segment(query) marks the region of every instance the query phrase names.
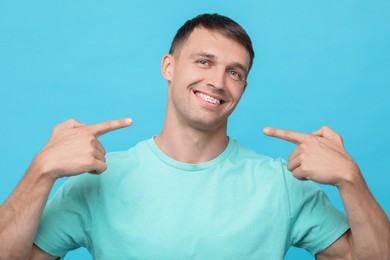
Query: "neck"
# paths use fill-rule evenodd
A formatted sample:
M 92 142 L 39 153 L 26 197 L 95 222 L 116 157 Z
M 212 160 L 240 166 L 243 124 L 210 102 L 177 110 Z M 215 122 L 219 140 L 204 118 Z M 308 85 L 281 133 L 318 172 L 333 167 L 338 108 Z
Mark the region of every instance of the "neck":
M 182 162 L 196 164 L 209 161 L 217 157 L 224 151 L 227 146 L 229 139 L 226 134 L 226 127 L 225 125 L 219 129 L 211 131 L 198 130 L 190 127 L 171 127 L 166 122 L 161 133 L 155 137 L 155 141 L 160 150 L 173 159 Z

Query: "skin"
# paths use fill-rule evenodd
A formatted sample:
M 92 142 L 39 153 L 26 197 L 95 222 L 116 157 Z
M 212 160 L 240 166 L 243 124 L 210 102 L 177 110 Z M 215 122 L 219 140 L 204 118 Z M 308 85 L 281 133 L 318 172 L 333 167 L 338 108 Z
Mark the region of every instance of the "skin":
M 176 160 L 189 163 L 199 163 L 209 161 L 223 152 L 228 142 L 226 131 L 228 118 L 238 103 L 246 87 L 246 81 L 249 65 L 249 55 L 245 48 L 233 40 L 218 33 L 197 27 L 191 34 L 186 42 L 171 55 L 164 56 L 162 63 L 162 75 L 168 82 L 168 98 L 165 122 L 162 132 L 155 138 L 156 144 L 166 154 Z M 0 259 L 55 259 L 33 245 L 33 241 L 42 212 L 51 187 L 57 178 L 88 172 L 99 174 L 105 170 L 105 151 L 97 138 L 101 135 L 113 130 L 130 125 L 132 121 L 128 119 L 108 122 L 90 126 L 71 120 L 56 127 L 48 144 L 36 157 L 26 175 L 10 197 L 0 208 L 0 240 L 6 242 L 0 244 Z M 266 128 L 264 134 L 295 143 L 298 148 L 290 155 L 288 166 L 294 176 L 302 180 L 310 179 L 317 182 L 335 185 L 339 190 L 345 205 L 351 229 L 325 250 L 317 255 L 317 259 L 389 259 L 389 223 L 386 216 L 369 192 L 357 166 L 345 151 L 340 137 L 329 128 L 323 128 L 311 134 L 304 134 L 280 129 Z M 199 93 L 222 101 L 212 104 L 199 97 Z
M 249 68 L 249 54 L 241 45 L 218 33 L 203 29 L 195 29 L 182 47 L 171 55 L 164 56 L 162 63 L 162 75 L 168 82 L 168 98 L 165 121 L 163 130 L 155 139 L 156 143 L 162 151 L 172 158 L 186 163 L 199 163 L 207 161 L 216 157 L 225 149 L 229 139 L 226 134 L 228 117 L 234 110 L 246 88 L 246 78 Z M 197 92 L 222 100 L 221 104 L 211 104 L 198 97 Z

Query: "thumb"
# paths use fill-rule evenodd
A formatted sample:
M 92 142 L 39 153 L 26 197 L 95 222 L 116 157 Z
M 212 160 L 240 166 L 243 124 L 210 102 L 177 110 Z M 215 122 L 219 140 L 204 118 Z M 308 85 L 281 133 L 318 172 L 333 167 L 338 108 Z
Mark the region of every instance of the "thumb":
M 328 126 L 324 126 L 322 127 L 316 131 L 315 131 L 312 133 L 313 135 L 321 137 L 334 141 L 343 145 L 343 141 L 341 136 L 339 135 L 329 127 Z
M 70 119 L 59 124 L 58 127 L 59 128 L 65 129 L 76 128 L 81 127 L 87 125 L 82 123 L 81 123 L 76 120 L 72 118 L 73 119 Z

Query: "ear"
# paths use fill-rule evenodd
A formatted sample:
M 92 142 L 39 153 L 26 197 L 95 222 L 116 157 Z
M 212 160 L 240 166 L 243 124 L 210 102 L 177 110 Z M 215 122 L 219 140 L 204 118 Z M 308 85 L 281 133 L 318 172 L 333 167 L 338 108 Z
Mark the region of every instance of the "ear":
M 248 84 L 248 83 L 249 82 L 245 81 L 243 91 L 244 94 L 246 89 Z
M 163 56 L 161 67 L 162 71 L 162 75 L 169 83 L 172 79 L 173 64 L 174 60 L 172 56 L 173 55 L 167 54 Z

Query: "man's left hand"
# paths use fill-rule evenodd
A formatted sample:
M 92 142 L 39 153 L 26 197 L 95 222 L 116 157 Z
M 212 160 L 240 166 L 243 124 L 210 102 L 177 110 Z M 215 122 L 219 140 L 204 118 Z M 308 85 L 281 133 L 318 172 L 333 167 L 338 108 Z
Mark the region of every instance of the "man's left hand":
M 293 174 L 293 176 L 301 180 L 312 180 L 319 183 L 338 186 L 342 185 L 345 181 L 350 182 L 356 177 L 360 175 L 360 171 L 357 165 L 354 161 L 348 154 L 345 149 L 341 136 L 328 127 L 325 126 L 310 134 L 306 134 L 292 131 L 266 127 L 263 131 L 265 135 L 274 137 L 288 141 L 297 145 L 297 148 L 288 156 L 288 168 Z

